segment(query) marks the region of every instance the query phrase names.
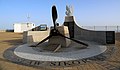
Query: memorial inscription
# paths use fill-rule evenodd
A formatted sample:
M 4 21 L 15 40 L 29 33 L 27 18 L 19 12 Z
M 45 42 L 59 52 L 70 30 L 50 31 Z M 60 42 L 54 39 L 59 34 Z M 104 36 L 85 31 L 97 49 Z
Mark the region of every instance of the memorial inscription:
M 113 31 L 106 31 L 106 43 L 109 44 L 115 44 L 115 32 Z

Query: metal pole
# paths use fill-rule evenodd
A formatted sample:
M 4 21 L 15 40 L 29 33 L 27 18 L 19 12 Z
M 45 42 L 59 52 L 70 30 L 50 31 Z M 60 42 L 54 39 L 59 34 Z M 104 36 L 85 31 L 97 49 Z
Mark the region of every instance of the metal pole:
M 30 22 L 30 15 L 28 13 L 27 18 L 29 24 Z

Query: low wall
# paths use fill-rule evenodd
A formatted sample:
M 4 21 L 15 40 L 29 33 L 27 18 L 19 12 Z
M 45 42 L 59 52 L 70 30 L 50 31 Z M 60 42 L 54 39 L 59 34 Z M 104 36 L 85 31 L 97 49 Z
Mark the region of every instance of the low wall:
M 0 32 L 6 32 L 6 30 L 0 30 Z
M 0 30 L 0 32 L 14 32 L 14 30 L 10 29 L 12 30 Z
M 49 31 L 26 31 L 24 32 L 23 33 L 23 43 L 30 43 L 35 42 L 39 42 L 46 38 L 49 34 Z
M 97 42 L 103 44 L 115 44 L 115 32 L 113 31 L 96 31 L 84 29 L 80 27 L 75 23 L 74 18 L 73 16 L 66 16 L 65 19 L 64 25 L 67 26 L 68 26 L 70 37 L 73 38 L 81 40 L 92 41 Z
M 93 41 L 103 44 L 106 44 L 106 31 L 98 31 L 86 30 L 79 27 L 75 24 L 74 26 L 75 28 L 74 32 L 75 36 L 76 39 L 80 39 L 84 40 Z

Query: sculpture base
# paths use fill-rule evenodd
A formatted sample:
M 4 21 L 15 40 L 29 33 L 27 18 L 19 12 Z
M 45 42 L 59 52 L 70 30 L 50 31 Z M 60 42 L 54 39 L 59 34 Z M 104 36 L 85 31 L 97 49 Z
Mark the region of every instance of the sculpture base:
M 70 45 L 71 41 L 71 40 L 65 38 L 60 36 L 54 36 L 50 38 L 48 42 L 50 46 L 51 45 L 61 45 L 61 47 L 66 47 Z M 64 26 L 57 26 L 58 31 L 63 35 L 67 37 L 69 37 L 68 27 Z M 52 29 L 52 28 L 51 27 L 51 29 Z

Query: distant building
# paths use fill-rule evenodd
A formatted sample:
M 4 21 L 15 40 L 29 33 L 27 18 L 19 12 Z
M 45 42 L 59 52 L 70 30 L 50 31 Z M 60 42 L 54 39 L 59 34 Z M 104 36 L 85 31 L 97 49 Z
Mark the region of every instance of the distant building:
M 22 32 L 30 30 L 35 27 L 35 24 L 31 23 L 15 23 L 14 26 L 14 32 L 18 33 L 22 33 Z
M 47 26 L 47 24 L 40 24 L 40 25 L 35 27 L 35 28 L 32 29 L 32 31 L 45 31 L 49 29 Z

